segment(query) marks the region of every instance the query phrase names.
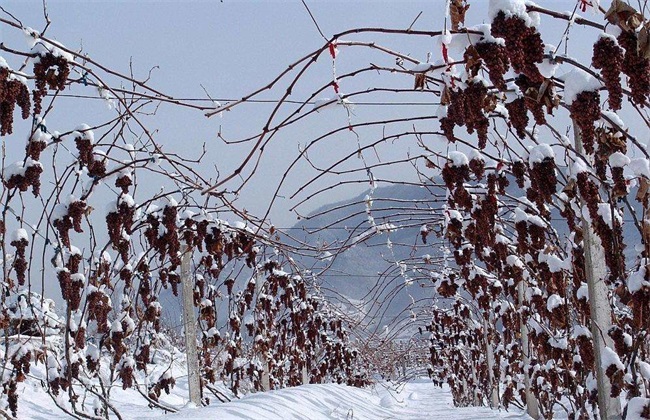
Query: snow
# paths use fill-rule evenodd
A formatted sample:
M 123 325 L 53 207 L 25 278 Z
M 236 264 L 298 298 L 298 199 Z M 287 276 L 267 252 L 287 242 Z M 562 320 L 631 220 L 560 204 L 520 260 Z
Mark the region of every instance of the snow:
M 604 118 L 600 118 L 599 122 L 603 123 L 605 126 L 617 129 L 619 128 L 624 130 L 627 128 L 625 123 L 619 116 L 619 115 L 612 111 L 602 110 L 601 112 Z
M 559 62 L 553 61 L 545 57 L 542 62 L 537 64 L 538 69 L 541 75 L 545 77 L 550 79 L 554 76 L 556 71 L 559 66 Z M 544 52 L 546 56 L 547 55 L 554 54 L 556 47 L 550 44 L 545 44 Z
M 628 168 L 633 172 L 636 177 L 643 177 L 650 178 L 650 161 L 645 158 L 637 158 L 635 159 L 631 159 Z
M 523 0 L 490 0 L 489 3 L 488 15 L 490 20 L 494 20 L 494 19 L 500 11 L 505 13 L 506 17 L 515 16 L 519 17 L 525 21 L 528 26 L 535 26 L 534 21 L 527 12 L 526 7 L 526 2 Z
M 457 210 L 453 209 L 447 209 L 445 212 L 445 217 L 449 219 L 447 222 L 454 220 L 463 221 L 463 217 L 461 213 Z
M 524 210 L 519 207 L 516 207 L 514 211 L 514 221 L 515 223 L 524 222 L 528 221 L 528 215 Z
M 135 207 L 135 201 L 131 195 L 122 193 L 119 198 L 118 201 L 118 205 L 123 203 L 127 205 L 129 207 Z
M 589 338 L 593 337 L 590 331 L 587 327 L 580 325 L 576 325 L 574 328 L 573 332 L 571 337 L 574 338 L 581 337 L 579 336 L 584 336 L 588 338 Z
M 563 349 L 563 350 L 568 348 L 568 341 L 566 337 L 560 336 L 554 336 L 556 337 L 551 337 L 548 339 L 548 343 L 554 348 Z M 551 362 L 553 361 L 548 361 Z
M 588 168 L 583 160 L 578 158 L 574 162 L 573 166 L 572 167 L 572 173 L 577 174 L 585 172 L 589 172 Z
M 646 406 L 650 405 L 650 399 L 641 397 L 635 397 L 630 399 L 627 406 L 627 418 L 642 418 L 642 414 Z
M 642 377 L 646 380 L 650 380 L 650 364 L 647 363 L 642 361 L 638 361 L 638 370 Z
M 56 41 L 47 41 L 40 38 L 40 33 L 30 28 L 27 28 L 31 31 L 30 35 L 35 40 L 31 45 L 31 52 L 39 55 L 43 56 L 49 53 L 57 57 L 63 57 L 66 61 L 70 62 L 74 62 L 74 56 L 68 52 L 63 50 L 64 46 Z
M 75 128 L 75 132 L 72 134 L 76 137 L 80 137 L 84 139 L 88 140 L 92 143 L 91 144 L 95 143 L 94 137 L 94 133 L 87 124 L 81 124 Z
M 425 73 L 432 69 L 433 65 L 430 63 L 420 63 L 416 65 L 411 69 L 411 72 L 416 73 Z
M 19 228 L 14 231 L 12 235 L 12 242 L 24 240 L 28 242 L 29 240 L 29 236 L 27 232 L 24 228 Z
M 37 128 L 34 132 L 30 139 L 30 141 L 35 142 L 42 142 L 46 143 L 50 141 L 52 139 L 52 135 L 48 133 L 42 131 L 41 128 Z M 45 124 L 44 120 L 39 124 L 45 125 Z
M 483 162 L 485 162 L 485 160 L 483 156 L 478 150 L 474 149 L 472 149 L 469 153 L 468 158 L 471 160 L 475 160 Z
M 316 110 L 318 112 L 327 108 L 332 108 L 338 105 L 342 105 L 344 107 L 352 107 L 353 103 L 347 99 L 338 97 L 336 98 L 320 98 L 315 100 L 313 104 L 313 110 Z
M 547 309 L 550 313 L 551 312 L 556 308 L 557 308 L 565 304 L 565 299 L 556 294 L 552 294 L 554 295 L 549 296 L 547 302 Z
M 193 419 L 216 418 L 227 420 L 288 419 L 308 419 L 312 420 L 339 419 L 373 419 L 388 418 L 398 420 L 436 419 L 465 420 L 512 418 L 526 418 L 514 408 L 511 412 L 501 412 L 484 407 L 472 408 L 453 408 L 450 391 L 446 386 L 442 389 L 434 387 L 428 379 L 417 379 L 408 383 L 398 392 L 387 389 L 385 383 L 368 389 L 363 389 L 334 384 L 320 385 L 313 384 L 245 396 L 244 398 L 223 404 L 196 409 L 186 408 L 182 412 L 167 416 L 171 419 Z
M 168 418 L 172 420 L 213 418 L 220 419 L 254 420 L 307 419 L 311 420 L 330 419 L 377 419 L 414 420 L 435 419 L 464 420 L 528 418 L 520 410 L 513 408 L 508 412 L 479 407 L 454 408 L 451 392 L 446 385 L 442 388 L 437 387 L 427 378 L 412 379 L 399 387 L 386 381 L 364 388 L 359 388 L 336 384 L 311 384 L 277 390 L 249 394 L 222 404 L 215 398 L 210 398 L 210 405 L 198 408 L 188 402 L 188 387 L 183 354 L 171 355 L 183 358 L 180 362 L 175 360 L 170 366 L 152 368 L 150 378 L 175 377 L 176 383 L 169 395 L 163 393 L 160 398 L 161 403 L 179 412 L 165 415 L 161 409 L 152 409 L 134 388 L 123 390 L 120 385 L 112 388 L 110 401 L 124 419 Z M 63 419 L 71 418 L 55 406 L 54 402 L 41 386 L 39 378 L 54 378 L 59 376 L 59 363 L 51 353 L 46 362 L 33 365 L 27 380 L 18 384 L 19 400 L 17 418 L 38 420 Z M 70 353 L 72 358 L 89 358 L 99 360 L 99 352 L 94 344 L 88 343 L 85 350 L 79 353 Z M 135 366 L 135 359 L 125 354 L 120 361 L 119 366 Z M 94 402 L 91 398 L 82 403 L 86 410 L 92 410 Z M 233 395 L 217 382 L 216 387 L 225 395 Z M 25 351 L 28 346 L 22 346 L 14 350 Z
M 534 225 L 544 228 L 546 228 L 546 223 L 543 221 L 541 217 L 534 215 L 529 215 L 528 218 L 528 222 Z
M 625 370 L 625 367 L 621 361 L 619 357 L 614 350 L 608 347 L 604 346 L 602 349 L 601 362 L 601 366 L 605 369 L 614 364 L 619 370 Z
M 34 166 L 41 167 L 42 169 L 42 164 L 39 162 L 34 160 L 30 157 L 28 157 L 23 161 L 17 161 L 10 165 L 4 169 L 4 179 L 9 180 L 13 175 L 20 176 L 24 176 L 27 168 Z
M 580 69 L 576 68 L 564 76 L 564 100 L 567 105 L 571 105 L 580 93 L 586 91 L 596 91 L 600 89 L 601 85 L 598 80 L 588 73 Z
M 457 151 L 451 151 L 448 156 L 448 158 L 451 162 L 453 167 L 459 167 L 464 166 L 469 164 L 469 161 L 467 157 L 464 153 Z
M 506 259 L 506 262 L 509 266 L 521 268 L 525 268 L 523 263 L 517 256 L 513 255 L 509 255 Z
M 539 144 L 532 148 L 529 155 L 529 162 L 531 165 L 535 163 L 541 163 L 544 159 L 548 158 L 553 159 L 555 158 L 555 154 L 553 150 L 549 144 Z
M 622 219 L 617 209 L 612 209 L 608 203 L 599 203 L 597 212 L 601 217 L 606 224 L 611 228 L 613 227 L 612 222 L 612 215 L 615 217 L 618 223 L 622 223 Z
M 620 152 L 616 152 L 609 156 L 609 163 L 611 167 L 623 167 L 628 165 L 631 163 L 631 159 L 624 154 Z
M 355 244 L 361 242 L 376 234 L 381 234 L 385 232 L 389 233 L 397 230 L 397 226 L 391 223 L 382 223 L 384 224 L 375 225 L 366 231 L 359 235 L 354 237 L 350 243 Z
M 549 271 L 553 273 L 559 272 L 564 269 L 569 270 L 571 267 L 569 262 L 561 259 L 561 258 L 555 255 L 549 254 L 540 253 L 539 258 L 539 262 L 546 262 L 549 267 Z
M 576 295 L 577 299 L 584 299 L 588 301 L 589 300 L 588 287 L 587 283 L 583 282 L 576 292 Z
M 650 287 L 650 282 L 644 279 L 646 274 L 645 261 L 640 265 L 639 269 L 630 274 L 627 280 L 627 286 L 630 293 L 635 293 L 640 290 L 644 287 Z

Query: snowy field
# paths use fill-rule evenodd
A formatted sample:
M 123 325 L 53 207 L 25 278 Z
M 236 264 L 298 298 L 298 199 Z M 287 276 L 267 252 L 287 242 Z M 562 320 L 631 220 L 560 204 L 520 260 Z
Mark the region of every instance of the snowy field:
M 159 410 L 151 410 L 142 404 L 136 405 L 132 401 L 143 401 L 138 398 L 131 398 L 133 391 L 117 390 L 112 402 L 125 419 L 157 418 L 165 417 L 171 420 L 190 419 L 232 419 L 245 420 L 276 419 L 288 420 L 295 419 L 366 419 L 370 420 L 385 419 L 407 420 L 424 419 L 466 420 L 479 419 L 531 419 L 516 409 L 510 412 L 491 410 L 487 408 L 454 408 L 449 390 L 435 387 L 430 381 L 423 379 L 408 383 L 397 392 L 388 390 L 381 383 L 369 389 L 362 389 L 333 384 L 301 386 L 263 393 L 252 394 L 233 402 L 200 408 L 185 406 L 177 413 L 165 415 Z M 20 395 L 21 401 L 18 417 L 37 420 L 70 418 L 54 405 L 53 401 L 36 386 L 24 386 Z M 182 394 L 187 392 L 186 383 L 180 380 L 171 395 L 164 399 L 169 403 L 183 404 Z
M 480 419 L 529 419 L 518 410 L 510 413 L 494 411 L 487 408 L 453 408 L 451 395 L 447 388 L 443 390 L 434 386 L 429 380 L 407 383 L 400 393 L 390 392 L 378 385 L 371 389 L 361 389 L 331 384 L 323 385 L 308 385 L 261 394 L 255 394 L 241 400 L 201 410 L 186 410 L 170 418 L 199 419 L 206 418 L 231 419 L 319 419 L 395 419 L 404 420 L 427 419 L 463 420 Z

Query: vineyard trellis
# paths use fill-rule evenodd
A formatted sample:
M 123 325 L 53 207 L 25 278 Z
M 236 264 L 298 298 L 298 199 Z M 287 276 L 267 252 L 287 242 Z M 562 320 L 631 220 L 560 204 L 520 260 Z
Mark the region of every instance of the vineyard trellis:
M 194 303 L 197 307 L 203 400 L 229 398 L 213 384 L 223 379 L 233 394 L 263 388 L 267 371 L 271 388 L 332 380 L 357 385 L 366 384 L 375 372 L 393 378 L 403 359 L 421 371 L 423 348 L 429 354 L 425 369 L 435 383 L 449 383 L 456 405 L 524 406 L 533 418 L 552 418 L 559 409 L 573 418 L 650 418 L 648 335 L 650 232 L 649 160 L 650 32 L 648 1 L 639 2 L 576 0 L 567 14 L 522 0 L 490 0 L 489 5 L 463 0 L 448 0 L 444 29 L 355 28 L 331 36 L 322 46 L 296 60 L 267 85 L 237 101 L 207 107 L 170 96 L 129 75 L 119 73 L 48 38 L 11 17 L 0 19 L 5 28 L 26 32 L 33 41 L 24 52 L 0 46 L 0 92 L 3 141 L 14 141 L 14 118 L 31 119 L 21 160 L 3 155 L 2 213 L 4 368 L 2 379 L 8 412 L 17 413 L 17 388 L 35 363 L 47 364 L 46 389 L 63 411 L 79 417 L 121 416 L 110 400 L 111 386 L 133 387 L 158 410 L 175 411 L 160 398 L 174 383 L 171 346 L 161 327 L 160 288 L 180 285 L 180 250 L 186 245 L 193 255 Z M 211 180 L 195 169 L 202 161 L 165 153 L 145 124 L 146 113 L 158 103 L 187 107 L 211 117 L 253 101 L 268 90 L 281 92 L 264 125 L 246 138 L 224 142 L 249 145 L 249 152 L 233 172 Z M 302 215 L 302 207 L 333 190 L 352 185 L 366 185 L 365 222 L 342 240 L 316 246 L 302 240 L 290 229 L 280 232 L 265 220 L 287 189 L 299 216 L 309 221 L 319 215 Z M 331 293 L 318 280 L 343 253 L 379 235 L 387 237 L 386 270 L 376 276 L 364 316 L 331 301 Z M 332 127 L 309 137 L 284 173 L 266 212 L 256 218 L 235 207 L 227 194 L 241 191 L 254 177 L 263 157 L 287 131 L 333 115 Z M 113 104 L 104 122 L 72 128 L 45 124 L 60 94 L 74 85 Z M 419 185 L 431 194 L 427 201 L 392 199 L 379 211 L 374 200 L 380 185 Z M 379 314 L 401 289 L 412 295 L 412 303 L 382 329 L 367 322 L 367 314 Z M 375 102 L 378 95 L 397 98 L 401 103 L 439 102 L 437 107 L 410 106 L 395 113 L 358 110 L 354 103 Z M 59 317 L 43 294 L 45 280 L 57 277 L 66 312 Z M 421 42 L 434 60 L 419 60 L 399 46 L 405 40 Z M 318 272 L 300 267 L 298 256 L 325 256 L 328 263 Z M 150 176 L 169 186 L 169 191 L 149 194 L 138 183 Z M 392 244 L 390 236 L 397 230 L 413 230 L 414 244 Z M 318 86 L 305 79 L 323 63 L 326 76 Z M 562 28 L 558 46 L 546 44 L 547 28 Z M 92 208 L 107 195 L 113 203 L 104 215 Z M 434 299 L 417 299 L 413 286 L 435 291 Z M 94 408 L 79 399 L 83 392 L 99 399 Z M 152 361 L 155 351 L 167 354 L 166 367 Z M 218 216 L 228 212 L 243 222 L 227 223 Z M 138 132 L 139 141 L 126 142 L 124 132 Z M 322 229 L 341 226 L 351 214 Z M 227 320 L 220 320 L 218 307 L 226 308 Z M 386 301 L 370 299 L 388 290 Z M 109 75 L 122 84 L 104 82 Z M 395 249 L 409 249 L 406 257 Z

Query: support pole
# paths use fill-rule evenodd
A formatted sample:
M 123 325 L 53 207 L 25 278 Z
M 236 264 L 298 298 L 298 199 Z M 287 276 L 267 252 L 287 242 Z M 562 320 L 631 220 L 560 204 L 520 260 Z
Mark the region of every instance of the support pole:
M 497 409 L 499 405 L 498 378 L 496 378 L 494 374 L 495 362 L 494 352 L 490 338 L 489 330 L 490 326 L 487 320 L 483 319 L 484 332 L 484 336 L 486 347 L 488 370 L 488 374 L 490 391 L 489 400 L 490 408 Z M 490 323 L 493 322 L 491 314 L 490 315 Z
M 529 416 L 534 419 L 539 419 L 539 407 L 538 402 L 531 390 L 531 379 L 529 374 L 530 360 L 530 349 L 528 335 L 529 333 L 525 317 L 522 314 L 520 322 L 521 343 L 524 366 L 524 380 L 526 403 L 526 411 Z M 519 309 L 524 305 L 524 289 L 525 285 L 523 280 L 518 283 L 518 297 Z
M 605 347 L 613 348 L 613 342 L 607 333 L 612 325 L 612 311 L 608 294 L 608 288 L 605 282 L 607 274 L 604 251 L 600 239 L 594 231 L 590 223 L 582 217 L 583 238 L 585 262 L 585 276 L 587 280 L 590 310 L 591 327 L 594 349 L 596 376 L 598 391 L 598 404 L 601 420 L 618 420 L 622 418 L 620 402 L 617 398 L 611 397 L 611 384 L 605 372 L 605 368 L 602 364 L 603 351 Z M 584 156 L 585 154 L 580 130 L 573 120 L 575 144 L 576 151 Z
M 266 352 L 260 354 L 260 358 L 262 366 L 262 374 L 260 379 L 262 388 L 265 392 L 270 390 L 270 375 L 268 359 Z M 263 290 L 264 282 L 262 278 L 258 277 L 256 280 L 256 293 L 259 297 Z M 303 379 L 304 382 L 304 376 Z
M 183 305 L 183 320 L 186 349 L 186 356 L 188 376 L 189 400 L 197 406 L 201 406 L 200 372 L 199 371 L 197 339 L 196 317 L 194 310 L 193 296 L 194 290 L 194 282 L 191 275 L 191 253 L 186 245 L 183 251 L 181 263 L 181 273 Z

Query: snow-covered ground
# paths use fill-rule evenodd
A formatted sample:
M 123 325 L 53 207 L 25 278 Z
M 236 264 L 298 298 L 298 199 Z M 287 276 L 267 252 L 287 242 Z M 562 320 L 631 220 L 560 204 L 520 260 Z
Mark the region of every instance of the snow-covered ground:
M 434 386 L 430 381 L 424 379 L 409 382 L 397 392 L 379 384 L 366 390 L 334 384 L 302 386 L 264 393 L 253 394 L 232 402 L 200 408 L 185 406 L 178 413 L 165 415 L 159 410 L 150 410 L 130 391 L 117 390 L 111 401 L 125 419 L 164 417 L 174 420 L 207 418 L 247 420 L 298 419 L 389 419 L 404 420 L 427 419 L 463 420 L 482 419 L 531 419 L 516 409 L 510 412 L 491 410 L 487 408 L 454 408 L 448 388 L 441 389 Z M 35 388 L 25 387 L 21 396 L 19 418 L 28 418 L 36 420 L 69 418 L 57 408 L 49 397 Z M 186 383 L 180 380 L 170 396 L 177 403 L 182 403 L 181 394 L 186 392 Z
M 449 390 L 437 388 L 429 380 L 418 380 L 407 384 L 400 392 L 390 391 L 380 385 L 370 389 L 361 389 L 332 384 L 322 385 L 309 385 L 252 395 L 237 401 L 212 407 L 193 410 L 186 410 L 169 418 L 196 419 L 208 418 L 231 419 L 319 419 L 394 419 L 404 420 L 427 419 L 463 420 L 480 419 L 523 419 L 528 418 L 518 410 L 510 413 L 495 411 L 485 408 L 454 408 Z

